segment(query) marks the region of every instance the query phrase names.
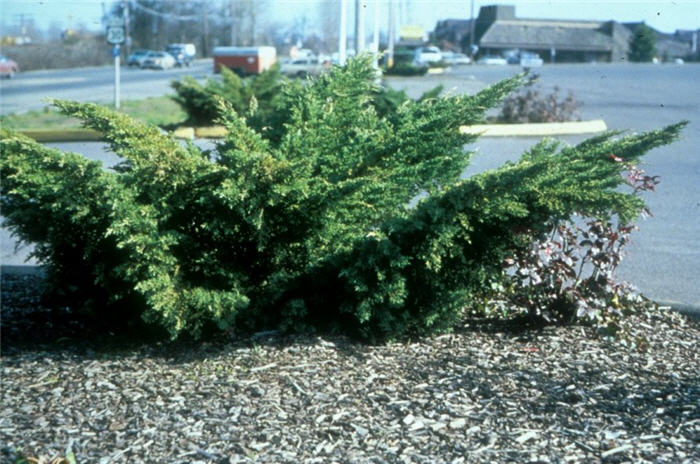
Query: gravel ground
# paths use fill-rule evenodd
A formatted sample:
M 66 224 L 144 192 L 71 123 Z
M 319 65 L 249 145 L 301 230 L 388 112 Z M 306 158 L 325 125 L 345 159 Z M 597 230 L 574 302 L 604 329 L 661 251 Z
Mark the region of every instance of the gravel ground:
M 487 321 L 467 322 L 454 333 L 414 342 L 371 346 L 334 336 L 280 336 L 269 332 L 243 340 L 223 338 L 201 343 L 140 342 L 95 332 L 67 312 L 47 312 L 36 303 L 37 275 L 2 275 L 2 396 L 0 402 L 0 462 L 12 462 L 18 449 L 31 456 L 56 457 L 70 445 L 79 463 L 415 463 L 520 462 L 555 463 L 620 462 L 700 463 L 700 390 L 698 358 L 699 323 L 658 308 L 633 317 L 635 349 L 598 337 L 587 327 L 555 327 L 525 331 Z

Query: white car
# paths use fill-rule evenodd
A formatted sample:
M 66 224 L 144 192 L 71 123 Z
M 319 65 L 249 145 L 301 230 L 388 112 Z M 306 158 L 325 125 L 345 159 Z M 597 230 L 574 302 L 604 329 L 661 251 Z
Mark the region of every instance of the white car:
M 443 58 L 441 53 L 438 47 L 432 46 L 427 47 L 420 47 L 415 50 L 414 60 L 414 64 L 417 65 L 422 66 L 434 64 L 441 62 Z
M 312 75 L 317 75 L 330 67 L 328 62 L 323 62 L 316 57 L 304 57 L 302 58 L 291 59 L 287 61 L 283 61 L 281 67 L 281 72 L 286 75 L 290 76 L 303 78 Z
M 462 53 L 458 53 L 450 51 L 442 52 L 442 60 L 446 63 L 450 65 L 465 65 L 471 63 L 471 59 L 466 55 Z
M 173 56 L 166 52 L 152 51 L 147 54 L 141 65 L 142 68 L 163 69 L 161 70 L 173 68 L 176 64 L 176 60 Z
M 492 55 L 485 55 L 478 59 L 477 63 L 487 65 L 507 65 L 507 60 L 503 57 Z
M 539 67 L 543 65 L 543 61 L 541 57 L 537 54 L 531 53 L 521 53 L 520 55 L 519 62 L 520 66 L 527 68 L 535 67 Z

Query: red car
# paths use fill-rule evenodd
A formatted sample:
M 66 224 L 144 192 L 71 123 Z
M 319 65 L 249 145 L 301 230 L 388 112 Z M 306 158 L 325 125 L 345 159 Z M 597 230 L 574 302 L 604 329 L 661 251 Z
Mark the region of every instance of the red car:
M 14 74 L 20 70 L 16 62 L 8 58 L 3 55 L 0 55 L 0 76 L 8 78 L 12 78 Z

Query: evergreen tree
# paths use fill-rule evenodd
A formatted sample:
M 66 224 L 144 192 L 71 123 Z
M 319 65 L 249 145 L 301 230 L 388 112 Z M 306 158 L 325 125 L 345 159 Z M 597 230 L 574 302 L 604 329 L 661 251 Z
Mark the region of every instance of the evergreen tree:
M 656 55 L 656 40 L 654 30 L 644 24 L 640 24 L 635 30 L 633 36 L 630 41 L 629 59 L 634 62 L 651 62 Z

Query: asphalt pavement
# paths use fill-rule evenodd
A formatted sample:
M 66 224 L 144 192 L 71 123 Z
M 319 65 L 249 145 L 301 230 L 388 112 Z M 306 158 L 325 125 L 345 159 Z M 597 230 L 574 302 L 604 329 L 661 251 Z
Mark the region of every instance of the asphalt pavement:
M 51 98 L 110 104 L 114 102 L 114 66 L 101 66 L 70 69 L 23 72 L 17 74 L 11 79 L 0 80 L 0 115 L 4 115 L 42 109 L 47 106 L 47 98 Z M 133 67 L 120 66 L 120 100 L 134 100 L 174 93 L 169 83 L 188 75 L 201 79 L 212 76 L 212 59 L 195 60 L 190 67 L 176 68 L 165 70 L 141 69 Z

